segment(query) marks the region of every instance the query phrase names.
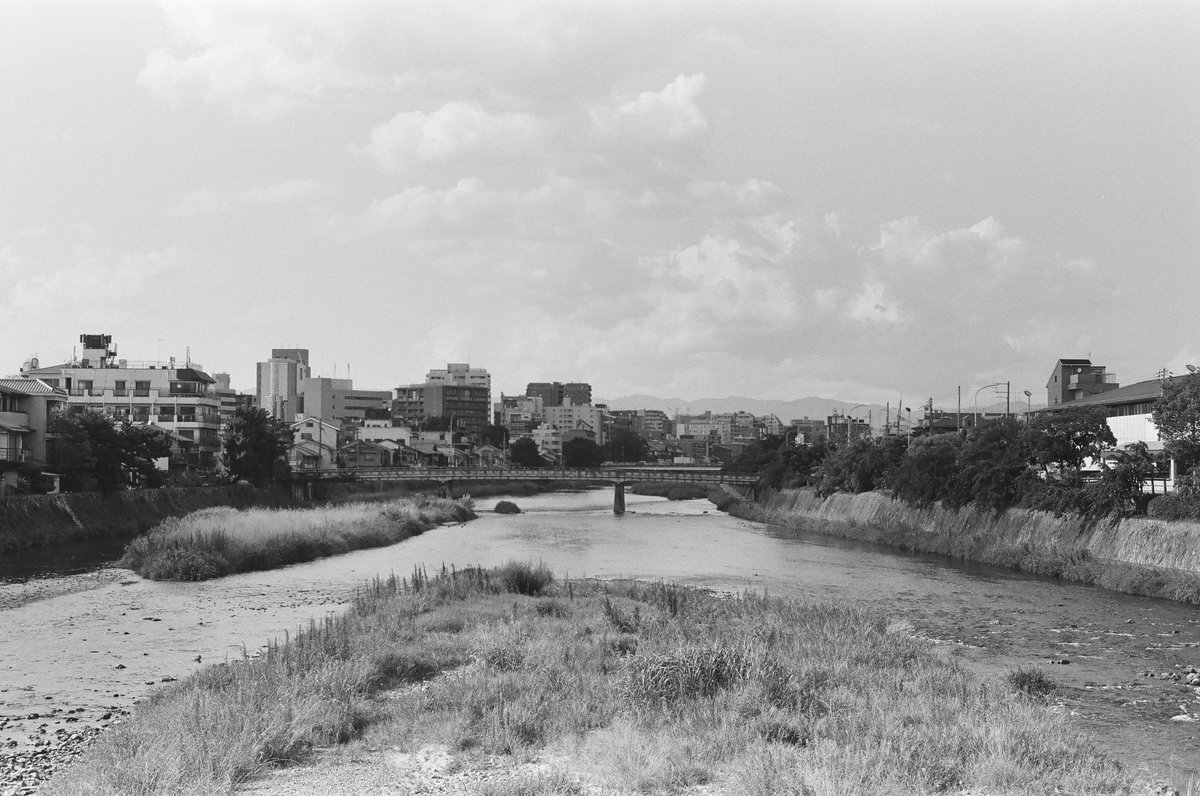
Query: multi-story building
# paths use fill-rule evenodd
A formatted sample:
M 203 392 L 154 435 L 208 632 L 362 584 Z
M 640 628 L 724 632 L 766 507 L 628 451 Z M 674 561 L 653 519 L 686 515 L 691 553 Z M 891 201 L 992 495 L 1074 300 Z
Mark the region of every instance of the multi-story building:
M 842 413 L 840 414 L 836 412 L 827 417 L 827 424 L 828 438 L 835 442 L 847 442 L 860 437 L 870 437 L 872 432 L 868 419 L 855 417 Z
M 708 411 L 701 415 L 678 415 L 675 421 L 676 433 L 679 438 L 692 438 L 696 439 L 711 438 L 715 441 L 725 443 L 733 441 L 735 414 L 714 414 Z
M 1092 365 L 1089 359 L 1058 359 L 1047 383 L 1047 407 L 1053 407 L 1119 388 L 1115 374 L 1108 372 L 1103 365 Z
M 592 389 L 590 384 L 584 383 L 535 382 L 527 384 L 526 397 L 540 397 L 544 407 L 562 406 L 568 404 L 583 405 L 592 403 Z
M 770 414 L 757 420 L 756 427 L 761 429 L 762 437 L 771 436 L 782 436 L 784 431 L 784 425 L 780 419 L 774 414 Z
M 487 370 L 482 368 L 471 368 L 469 363 L 448 363 L 446 369 L 432 369 L 427 373 L 426 384 L 462 387 L 473 387 L 486 389 L 486 401 L 487 407 L 491 407 L 491 377 Z
M 270 360 L 257 363 L 257 382 L 256 393 L 257 405 L 278 419 L 291 424 L 304 409 L 299 396 L 299 382 L 310 377 L 309 349 L 273 349 Z
M 240 393 L 231 388 L 231 376 L 226 373 L 212 373 L 214 380 L 213 390 L 219 401 L 219 411 L 222 429 L 227 426 L 238 409 L 248 409 L 253 407 L 255 402 L 255 395 L 248 393 Z
M 449 418 L 452 427 L 455 431 L 476 437 L 482 434 L 490 420 L 489 387 L 440 383 L 427 383 L 420 385 L 409 385 L 396 388 L 392 406 L 393 422 L 399 425 L 420 425 L 430 418 L 439 417 Z
M 367 419 L 375 420 L 391 417 L 393 393 L 389 390 L 376 391 L 354 388 L 352 379 L 336 379 L 324 377 L 311 377 L 298 380 L 297 389 L 300 396 L 303 416 L 319 418 L 326 421 L 350 421 L 359 426 Z
M 590 405 L 567 405 L 544 407 L 543 414 L 545 423 L 556 427 L 562 434 L 564 440 L 580 437 L 592 440 L 598 445 L 603 445 L 606 440 L 604 432 L 604 412 L 601 408 Z
M 532 431 L 527 435 L 537 444 L 540 455 L 552 463 L 562 462 L 562 450 L 564 439 L 563 432 L 557 427 L 550 423 L 546 423 Z
M 134 362 L 118 358 L 110 335 L 82 335 L 83 353 L 79 359 L 48 367 L 32 367 L 24 374 L 66 391 L 69 410 L 95 409 L 107 412 L 117 420 L 156 425 L 174 433 L 187 442 L 185 465 L 207 471 L 215 466 L 220 447 L 220 401 L 213 387 L 215 380 L 189 359 L 181 368 L 172 357 L 168 362 Z
M 496 406 L 495 424 L 507 428 L 513 438 L 525 435 L 543 421 L 544 406 L 541 396 L 506 396 L 502 394 L 501 400 Z
M 52 386 L 37 378 L 14 377 L 0 379 L 0 494 L 16 489 L 18 477 L 23 468 L 44 468 L 48 461 L 47 430 L 50 417 L 66 405 L 67 398 L 66 391 Z M 37 368 L 36 360 L 32 360 L 32 367 Z
M 812 444 L 829 439 L 829 434 L 824 420 L 806 418 L 792 419 L 789 430 L 785 433 L 785 439 L 795 431 L 794 444 Z

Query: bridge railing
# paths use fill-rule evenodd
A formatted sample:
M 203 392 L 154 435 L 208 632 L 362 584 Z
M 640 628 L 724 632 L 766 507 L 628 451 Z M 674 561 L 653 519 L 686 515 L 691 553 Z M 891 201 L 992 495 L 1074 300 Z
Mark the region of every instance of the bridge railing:
M 758 479 L 756 475 L 726 474 L 718 472 L 662 468 L 535 468 L 377 467 L 365 468 L 333 468 L 293 471 L 293 478 L 297 480 L 349 480 L 428 481 L 440 482 L 478 480 L 583 481 L 597 481 L 611 483 L 652 482 L 754 484 Z

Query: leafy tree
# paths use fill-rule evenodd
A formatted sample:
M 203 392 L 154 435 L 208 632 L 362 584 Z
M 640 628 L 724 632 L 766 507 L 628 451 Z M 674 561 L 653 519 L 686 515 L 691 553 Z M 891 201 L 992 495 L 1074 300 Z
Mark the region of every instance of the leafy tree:
M 814 474 L 817 479 L 817 492 L 822 495 L 828 495 L 838 491 L 856 493 L 871 491 L 883 484 L 888 476 L 901 462 L 907 445 L 907 438 L 899 436 L 872 439 L 860 437 L 832 451 L 816 469 Z
M 118 424 L 111 415 L 95 408 L 78 412 L 61 412 L 52 417 L 47 430 L 55 436 L 51 464 L 53 471 L 63 474 L 63 487 L 70 491 L 96 490 L 109 493 L 125 489 L 134 481 L 150 486 L 160 486 L 164 477 L 155 464 L 155 460 L 169 455 L 171 446 L 170 436 L 165 430 L 152 426 L 134 425 L 128 422 Z
M 508 437 L 508 431 L 504 426 L 489 424 L 483 429 L 481 437 L 484 442 L 498 448 L 503 448 Z
M 512 464 L 517 466 L 534 468 L 543 467 L 545 463 L 540 454 L 537 444 L 530 437 L 521 437 L 511 443 L 509 447 L 509 457 Z
M 577 437 L 564 442 L 562 454 L 564 467 L 592 468 L 602 465 L 605 460 L 602 448 L 593 441 L 585 438 Z
M 1020 424 L 1014 418 L 1005 418 L 981 429 L 965 442 L 958 458 L 956 474 L 946 498 L 949 504 L 956 507 L 972 502 L 979 507 L 1000 511 L 1014 503 L 1018 494 L 1018 481 L 1027 468 L 1028 450 L 1023 444 L 1023 436 Z
M 1162 385 L 1162 394 L 1152 409 L 1152 417 L 1168 455 L 1176 459 L 1179 470 L 1185 472 L 1200 464 L 1200 373 L 1165 380 Z
M 228 478 L 234 482 L 245 480 L 260 487 L 276 482 L 286 481 L 290 475 L 287 454 L 293 438 L 287 423 L 273 418 L 265 409 L 241 407 L 237 410 L 223 435 L 221 459 Z
M 1116 444 L 1116 440 L 1106 421 L 1105 410 L 1101 407 L 1070 407 L 1057 411 L 1039 413 L 1031 418 L 1023 433 L 1024 443 L 1029 448 L 1029 461 L 1041 467 L 1044 472 L 1048 472 L 1051 465 L 1058 467 L 1060 471 L 1078 470 L 1086 459 L 1099 457 L 1102 452 Z
M 641 436 L 632 430 L 622 429 L 613 432 L 603 447 L 604 460 L 618 462 L 636 462 L 646 460 L 649 454 L 649 447 L 647 441 Z
M 1144 513 L 1150 497 L 1143 494 L 1143 482 L 1155 475 L 1155 462 L 1145 443 L 1138 441 L 1112 453 L 1112 464 L 1104 463 L 1099 480 L 1085 487 L 1085 513 L 1090 516 L 1118 516 L 1135 513 Z
M 958 462 L 964 443 L 963 437 L 956 433 L 941 433 L 913 439 L 905 455 L 888 480 L 893 492 L 893 497 L 922 507 L 931 505 L 946 498 L 949 494 L 958 472 Z

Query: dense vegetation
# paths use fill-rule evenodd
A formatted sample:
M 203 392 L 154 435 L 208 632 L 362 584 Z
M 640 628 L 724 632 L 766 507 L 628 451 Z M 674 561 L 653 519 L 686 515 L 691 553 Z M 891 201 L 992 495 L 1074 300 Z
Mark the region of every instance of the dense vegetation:
M 1077 407 L 1036 415 L 1024 424 L 1013 418 L 1000 419 L 970 432 L 855 439 L 840 445 L 784 446 L 778 437 L 752 445 L 726 471 L 760 473 L 765 486 L 776 488 L 810 485 L 821 495 L 888 489 L 894 498 L 920 507 L 938 503 L 953 509 L 969 505 L 997 512 L 1015 506 L 1068 514 L 1078 514 L 1090 519 L 1146 513 L 1154 495 L 1147 491 L 1146 481 L 1166 469 L 1162 456 L 1154 457 L 1141 442 L 1113 450 L 1115 441 L 1101 408 Z M 1200 519 L 1200 476 L 1180 478 L 1178 492 L 1168 498 L 1158 497 L 1153 517 Z M 1098 472 L 1086 478 L 1081 469 L 1091 458 L 1102 461 Z M 1185 440 L 1174 448 L 1187 456 L 1193 450 Z
M 1055 685 L 1038 670 L 1019 670 L 993 683 L 979 682 L 900 622 L 848 604 L 779 601 L 751 594 L 730 598 L 667 584 L 560 582 L 543 566 L 515 562 L 495 571 L 470 570 L 373 583 L 342 616 L 328 618 L 259 658 L 211 667 L 155 693 L 131 718 L 100 738 L 81 761 L 50 784 L 49 796 L 230 793 L 268 768 L 302 761 L 314 747 L 348 742 L 347 756 L 371 759 L 371 749 L 444 749 L 455 771 L 486 770 L 492 796 L 610 793 L 726 792 L 760 796 L 901 793 L 1130 793 L 1148 786 L 1091 745 L 1064 714 L 1048 707 Z M 549 760 L 543 767 L 518 767 L 529 760 Z

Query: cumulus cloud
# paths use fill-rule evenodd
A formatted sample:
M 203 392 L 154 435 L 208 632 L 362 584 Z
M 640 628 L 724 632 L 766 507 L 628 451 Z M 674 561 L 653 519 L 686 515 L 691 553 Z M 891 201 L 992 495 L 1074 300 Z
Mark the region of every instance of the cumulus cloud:
M 647 140 L 681 140 L 705 132 L 708 128 L 707 119 L 699 108 L 696 101 L 704 86 L 705 78 L 704 74 L 679 75 L 674 81 L 658 91 L 644 91 L 635 98 L 616 107 L 615 117 L 624 128 Z
M 268 5 L 173 3 L 163 5 L 167 22 L 174 39 L 170 45 L 150 52 L 136 80 L 174 105 L 195 99 L 228 107 L 238 114 L 262 118 L 275 117 L 299 105 L 312 103 L 336 94 L 381 90 L 385 85 L 379 77 L 347 66 L 340 57 L 342 44 L 322 32 L 325 15 L 316 7 L 301 3 L 288 6 L 287 24 L 280 24 L 281 17 Z
M 486 150 L 489 155 L 501 157 L 505 154 L 534 147 L 541 136 L 541 122 L 530 115 L 517 113 L 489 113 L 477 104 L 457 101 L 447 103 L 431 113 L 416 111 L 400 112 L 387 122 L 372 129 L 368 143 L 360 150 L 385 169 L 399 172 L 415 161 L 444 161 L 463 155 Z

